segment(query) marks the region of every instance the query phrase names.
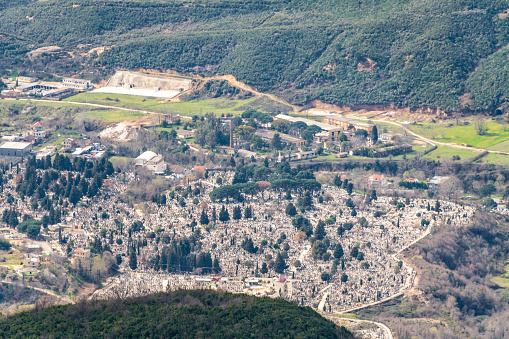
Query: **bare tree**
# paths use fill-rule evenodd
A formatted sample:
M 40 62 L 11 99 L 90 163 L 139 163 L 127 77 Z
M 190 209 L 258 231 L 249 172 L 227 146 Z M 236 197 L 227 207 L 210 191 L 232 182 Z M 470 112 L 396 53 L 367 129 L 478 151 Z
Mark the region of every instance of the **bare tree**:
M 477 134 L 483 136 L 484 134 L 485 136 L 488 129 L 486 127 L 486 123 L 485 119 L 481 116 L 476 116 L 475 120 L 474 121 L 474 126 L 477 133 Z

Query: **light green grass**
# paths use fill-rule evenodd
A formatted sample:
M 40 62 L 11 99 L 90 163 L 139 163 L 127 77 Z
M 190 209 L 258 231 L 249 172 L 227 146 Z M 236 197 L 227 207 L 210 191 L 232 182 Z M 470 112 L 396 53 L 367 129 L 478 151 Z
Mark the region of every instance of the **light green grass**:
M 489 163 L 497 165 L 505 166 L 509 167 L 509 155 L 497 154 L 490 153 L 478 161 L 480 163 Z
M 120 110 L 91 110 L 91 111 L 80 113 L 81 116 L 94 120 L 113 122 L 119 122 L 129 120 L 136 120 L 145 114 L 140 112 L 136 112 Z
M 505 288 L 509 288 L 509 261 L 505 266 L 505 273 L 501 274 L 500 276 L 494 277 L 491 280 L 501 287 Z
M 424 158 L 432 159 L 437 160 L 452 160 L 452 156 L 460 156 L 460 161 L 464 161 L 476 156 L 480 154 L 479 152 L 472 151 L 465 149 L 458 149 L 446 146 L 438 146 L 437 149 L 425 155 Z
M 134 159 L 133 158 L 117 156 L 114 156 L 110 158 L 109 159 L 114 167 L 115 166 L 119 164 L 127 164 L 131 163 Z
M 489 147 L 488 149 L 491 150 L 497 151 L 508 152 L 509 154 L 509 139 Z
M 242 106 L 247 105 L 256 99 L 256 97 L 243 100 L 231 100 L 223 98 L 199 100 L 184 102 L 170 102 L 165 99 L 159 98 L 152 98 L 137 96 L 116 94 L 100 93 L 81 93 L 65 99 L 63 101 L 81 102 L 105 105 L 115 107 L 119 107 L 152 112 L 170 114 L 172 113 L 186 116 L 201 115 L 208 113 L 212 113 L 216 115 L 226 114 L 239 115 L 244 110 L 239 108 Z
M 468 126 L 461 125 L 457 125 L 450 123 L 425 123 L 413 125 L 411 124 L 405 126 L 409 129 L 418 134 L 433 140 L 449 143 L 454 143 L 460 145 L 465 143 L 477 148 L 482 148 L 495 147 L 499 144 L 505 142 L 509 139 L 509 129 L 505 130 L 505 126 L 497 123 L 491 120 L 487 120 L 486 123 L 487 133 L 483 136 L 478 135 L 475 129 L 473 120 Z

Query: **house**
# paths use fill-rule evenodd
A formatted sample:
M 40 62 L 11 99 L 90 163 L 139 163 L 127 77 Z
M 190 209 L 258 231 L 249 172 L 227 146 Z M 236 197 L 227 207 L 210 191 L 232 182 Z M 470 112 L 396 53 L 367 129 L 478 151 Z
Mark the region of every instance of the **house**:
M 434 192 L 438 191 L 440 188 L 440 186 L 450 179 L 450 177 L 444 176 L 434 176 L 433 178 L 428 181 L 428 189 Z
M 33 130 L 36 131 L 44 131 L 44 125 L 40 122 L 36 122 L 33 126 Z
M 75 143 L 75 139 L 71 138 L 64 138 L 62 142 L 62 144 L 65 148 L 69 149 L 73 147 L 74 147 Z
M 156 174 L 164 174 L 167 168 L 167 164 L 165 163 L 162 155 L 159 155 L 151 151 L 146 151 L 135 159 L 135 166 L 145 167 Z
M 23 262 L 24 266 L 31 267 L 39 267 L 41 262 L 41 255 L 40 255 L 28 253 L 26 254 L 24 254 L 24 258 Z
M 40 131 L 36 130 L 33 135 L 36 139 L 40 139 L 45 137 L 46 135 L 46 131 L 42 130 Z
M 384 175 L 377 174 L 371 175 L 368 180 L 368 183 L 370 187 L 375 188 L 379 188 L 383 185 L 384 185 L 386 180 Z
M 176 179 L 180 179 L 183 178 L 187 174 L 187 170 L 184 168 L 180 167 L 176 167 L 173 173 Z
M 86 259 L 90 258 L 91 254 L 90 249 L 77 248 L 76 253 L 75 251 L 74 257 L 78 259 Z
M 413 183 L 417 183 L 420 181 L 417 179 L 413 178 L 409 178 L 404 181 L 406 182 Z
M 176 130 L 177 136 L 182 139 L 184 139 L 193 138 L 194 136 L 195 130 L 188 130 L 178 129 L 180 130 Z

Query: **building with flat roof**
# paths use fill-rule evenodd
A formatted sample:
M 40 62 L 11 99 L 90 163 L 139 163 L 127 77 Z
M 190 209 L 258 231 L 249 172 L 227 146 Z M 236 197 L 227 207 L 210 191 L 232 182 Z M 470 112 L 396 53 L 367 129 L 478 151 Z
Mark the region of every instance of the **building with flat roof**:
M 167 164 L 164 161 L 163 157 L 151 151 L 146 151 L 135 159 L 135 166 L 139 166 L 144 167 L 157 174 L 164 174 L 167 168 Z
M 256 130 L 255 134 L 259 136 L 264 140 L 268 142 L 270 142 L 273 138 L 276 133 L 279 133 L 280 137 L 282 141 L 288 144 L 292 143 L 299 147 L 304 145 L 307 143 L 304 139 L 296 137 L 286 134 L 268 130 Z
M 29 155 L 31 153 L 33 145 L 31 143 L 19 142 L 5 142 L 4 144 L 0 145 L 0 156 L 4 156 L 21 157 Z
M 280 114 L 275 117 L 277 119 L 284 120 L 290 122 L 297 122 L 299 121 L 304 123 L 309 126 L 317 126 L 321 128 L 325 132 L 327 136 L 327 140 L 325 137 L 321 140 L 325 141 L 337 141 L 342 128 L 323 123 L 308 119 L 288 116 L 289 115 Z
M 345 130 L 346 130 L 351 126 L 353 126 L 356 130 L 359 129 L 366 130 L 369 134 L 373 128 L 374 125 L 372 124 L 360 122 L 342 117 L 342 116 L 335 115 L 331 115 L 329 116 L 325 116 L 322 121 L 326 124 L 334 126 L 340 127 Z
M 83 90 L 87 90 L 93 88 L 90 81 L 89 80 L 70 78 L 64 78 L 62 82 L 64 86 L 76 89 Z

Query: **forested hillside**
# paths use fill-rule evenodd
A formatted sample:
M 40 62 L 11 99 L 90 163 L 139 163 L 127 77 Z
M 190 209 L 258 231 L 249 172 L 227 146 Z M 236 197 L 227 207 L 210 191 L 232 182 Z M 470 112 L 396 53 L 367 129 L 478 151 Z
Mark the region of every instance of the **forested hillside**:
M 309 308 L 300 307 L 279 299 L 263 298 L 202 290 L 190 291 L 181 291 L 157 294 L 125 300 L 115 300 L 92 302 L 80 302 L 74 305 L 61 306 L 19 313 L 0 320 L 0 338 L 67 338 L 71 337 L 90 338 L 106 337 L 111 338 L 296 338 L 326 338 L 353 339 L 353 335 L 343 327 L 338 327 Z
M 509 37 L 509 0 L 320 0 L 316 1 L 234 0 L 208 1 L 142 0 L 54 0 L 35 2 L 20 0 L 0 1 L 0 47 L 0 69 L 20 69 L 64 73 L 91 70 L 105 76 L 117 68 L 138 68 L 167 69 L 203 75 L 230 74 L 259 90 L 275 93 L 294 103 L 303 105 L 315 99 L 335 104 L 352 106 L 379 105 L 419 108 L 424 107 L 439 108 L 447 112 L 460 110 L 491 111 L 508 101 L 506 68 Z M 44 54 L 29 60 L 26 53 L 43 46 L 58 46 L 73 54 Z M 109 47 L 102 53 L 84 53 L 101 46 Z

